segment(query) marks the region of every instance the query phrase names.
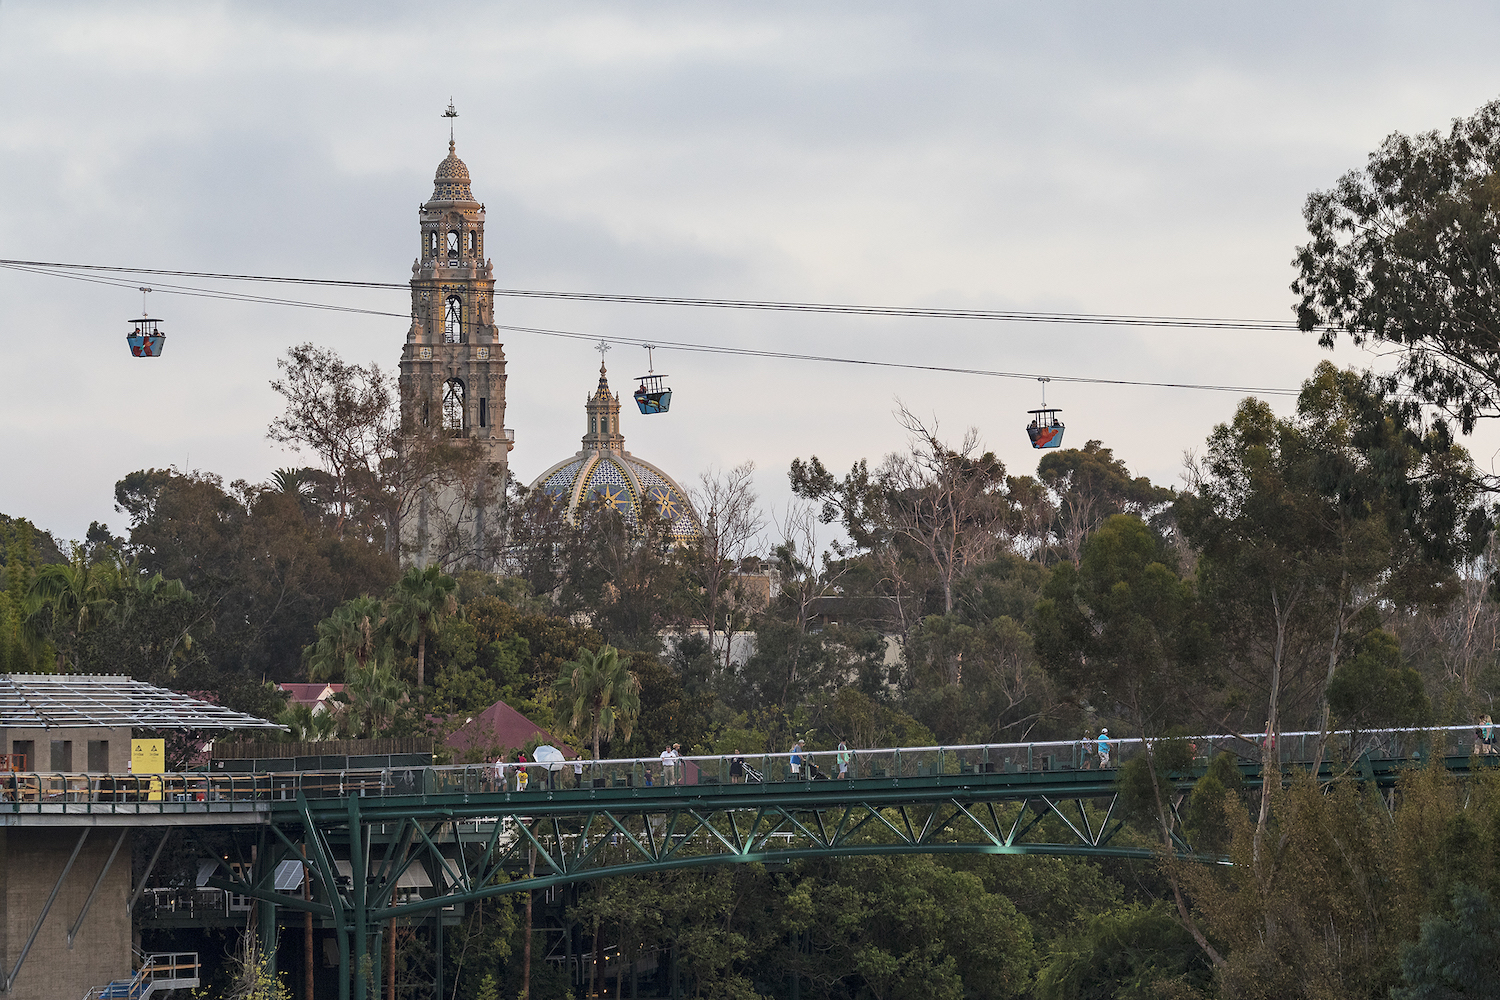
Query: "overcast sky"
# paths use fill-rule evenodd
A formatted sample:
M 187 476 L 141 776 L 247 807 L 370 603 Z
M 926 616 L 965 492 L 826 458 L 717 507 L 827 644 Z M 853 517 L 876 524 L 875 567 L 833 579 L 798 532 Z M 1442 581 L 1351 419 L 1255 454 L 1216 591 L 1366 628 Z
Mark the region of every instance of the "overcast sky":
M 404 282 L 417 251 L 417 212 L 447 147 L 446 103 L 456 101 L 458 149 L 488 210 L 487 245 L 503 287 L 810 301 L 1287 319 L 1303 198 L 1361 164 L 1387 134 L 1441 128 L 1500 94 L 1500 13 L 1492 4 L 1298 3 L 806 3 L 99 3 L 0 2 L 0 258 Z M 142 298 L 132 290 L 0 270 L 0 510 L 75 539 L 96 519 L 127 527 L 113 507 L 113 482 L 134 469 L 174 466 L 261 482 L 277 467 L 307 463 L 265 439 L 280 399 L 268 387 L 286 347 L 306 340 L 395 369 L 407 321 L 152 293 L 150 308 L 170 334 L 162 359 L 132 359 L 123 338 Z M 891 412 L 898 398 L 956 440 L 972 424 L 1015 473 L 1035 471 L 1023 424 L 1040 396 L 1034 382 L 662 351 L 655 359 L 676 390 L 669 416 L 625 415 L 627 447 L 690 486 L 704 468 L 756 461 L 764 499 L 784 508 L 789 460 L 815 453 L 837 471 L 903 445 Z M 1070 376 L 1295 388 L 1325 353 L 1299 333 L 1174 331 L 791 315 L 497 299 L 497 322 L 591 333 Z M 1068 446 L 1099 438 L 1138 473 L 1178 486 L 1183 454 L 1234 412 L 1236 393 L 1052 384 L 1047 401 L 1064 408 Z M 511 469 L 526 482 L 578 447 L 598 359 L 587 343 L 508 333 L 508 426 L 517 431 Z M 254 290 L 405 314 L 405 291 Z M 619 346 L 607 357 L 616 389 L 645 369 L 644 350 Z M 1365 366 L 1369 357 L 1344 347 L 1333 359 Z

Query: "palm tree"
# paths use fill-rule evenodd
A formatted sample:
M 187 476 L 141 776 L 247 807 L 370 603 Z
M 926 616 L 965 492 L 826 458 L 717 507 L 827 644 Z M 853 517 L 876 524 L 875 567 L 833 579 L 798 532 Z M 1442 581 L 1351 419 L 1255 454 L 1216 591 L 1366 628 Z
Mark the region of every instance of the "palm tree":
M 585 734 L 591 737 L 594 759 L 599 760 L 601 739 L 611 739 L 617 724 L 624 738 L 628 740 L 641 708 L 639 680 L 635 673 L 629 670 L 629 659 L 620 659 L 617 648 L 606 644 L 596 653 L 587 649 L 580 650 L 578 659 L 563 663 L 554 686 L 562 711 L 563 726 L 575 734 Z
M 390 657 L 389 643 L 384 640 L 381 627 L 385 621 L 382 602 L 367 596 L 360 596 L 346 602 L 317 625 L 317 642 L 304 648 L 303 655 L 310 680 L 321 680 L 339 677 L 350 681 L 356 674 L 367 672 L 367 665 L 374 661 L 373 670 Z
M 407 697 L 406 685 L 388 668 L 373 667 L 353 674 L 347 682 L 345 692 L 349 699 L 350 729 L 358 734 L 368 731 L 369 737 L 377 737 L 390 726 L 401 704 Z
M 42 566 L 33 578 L 27 595 L 32 627 L 37 623 L 37 616 L 44 607 L 50 610 L 53 636 L 57 641 L 57 669 L 61 671 L 76 664 L 76 646 L 79 637 L 113 606 L 112 596 L 120 579 L 119 566 L 112 562 L 89 561 L 81 547 L 74 545 L 69 563 Z
M 399 641 L 415 644 L 417 656 L 416 684 L 419 690 L 423 685 L 425 677 L 425 648 L 427 639 L 439 619 L 457 611 L 457 603 L 455 595 L 456 581 L 441 571 L 440 567 L 435 565 L 424 568 L 411 567 L 401 578 L 393 589 L 391 597 L 394 605 L 391 616 L 391 630 Z
M 311 705 L 295 703 L 282 710 L 276 721 L 290 729 L 287 738 L 293 741 L 311 742 L 331 739 L 337 734 L 338 718 L 332 710 L 314 711 Z

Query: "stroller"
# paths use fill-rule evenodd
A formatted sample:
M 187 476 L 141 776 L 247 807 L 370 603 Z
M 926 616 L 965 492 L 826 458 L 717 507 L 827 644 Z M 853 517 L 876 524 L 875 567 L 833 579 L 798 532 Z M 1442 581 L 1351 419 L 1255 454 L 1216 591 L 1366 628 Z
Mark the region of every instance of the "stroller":
M 746 782 L 752 782 L 759 783 L 763 781 L 762 773 L 754 768 L 748 762 L 744 764 L 744 774 Z
M 810 780 L 828 780 L 828 776 L 820 769 L 816 763 L 808 761 L 805 766 Z

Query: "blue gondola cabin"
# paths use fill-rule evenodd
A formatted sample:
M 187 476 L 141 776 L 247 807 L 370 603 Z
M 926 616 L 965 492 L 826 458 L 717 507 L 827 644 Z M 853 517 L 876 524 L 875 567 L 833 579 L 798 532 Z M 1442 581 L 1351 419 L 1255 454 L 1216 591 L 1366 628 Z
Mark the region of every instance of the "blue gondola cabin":
M 633 396 L 641 414 L 652 414 L 669 412 L 672 390 L 663 383 L 665 376 L 651 375 L 640 377 L 640 384 Z
M 159 328 L 160 320 L 147 318 L 132 320 L 133 329 L 126 337 L 132 354 L 136 357 L 159 357 L 164 347 L 165 334 Z
M 1027 430 L 1033 449 L 1058 448 L 1062 443 L 1065 425 L 1058 417 L 1060 409 L 1046 408 L 1028 411 L 1032 417 Z

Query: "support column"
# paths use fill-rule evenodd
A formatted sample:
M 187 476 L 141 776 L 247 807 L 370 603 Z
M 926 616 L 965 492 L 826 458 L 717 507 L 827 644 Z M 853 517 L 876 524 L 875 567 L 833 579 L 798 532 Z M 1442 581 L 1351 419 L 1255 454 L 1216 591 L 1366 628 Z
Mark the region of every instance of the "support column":
M 315 958 L 313 913 L 309 910 L 304 913 L 304 984 L 306 1000 L 314 1000 L 314 982 Z M 308 854 L 305 840 L 301 848 L 304 861 L 304 873 L 303 888 L 305 901 L 312 901 L 311 888 L 313 876 L 311 865 L 307 861 Z
M 104 865 L 94 883 L 76 920 L 70 928 L 67 934 L 67 947 L 71 950 L 81 927 L 120 849 L 130 832 L 130 828 L 123 828 L 120 833 Z
M 442 912 L 440 907 L 434 910 L 433 948 L 435 959 L 434 1000 L 444 1000 L 444 965 Z
M 13 967 L 3 980 L 4 992 L 10 992 L 25 960 L 36 939 L 65 880 L 77 858 L 89 834 L 89 827 L 84 827 L 68 860 L 62 870 L 42 908 L 39 916 L 19 954 Z
M 275 903 L 267 900 L 260 900 L 258 904 L 257 922 L 260 927 L 261 939 L 260 946 L 267 960 L 267 969 L 274 979 L 277 969 L 277 950 L 279 942 L 277 923 L 277 907 Z
M 371 1000 L 381 1000 L 383 992 L 383 984 L 382 967 L 385 948 L 384 925 L 377 924 L 372 930 L 374 939 L 374 947 L 369 951 L 371 972 L 369 982 Z
M 368 949 L 366 899 L 366 880 L 368 873 L 368 865 L 364 852 L 358 796 L 352 795 L 347 797 L 348 807 L 354 917 L 353 968 L 354 983 L 353 1000 L 368 1000 L 367 984 L 365 974 L 365 961 Z

